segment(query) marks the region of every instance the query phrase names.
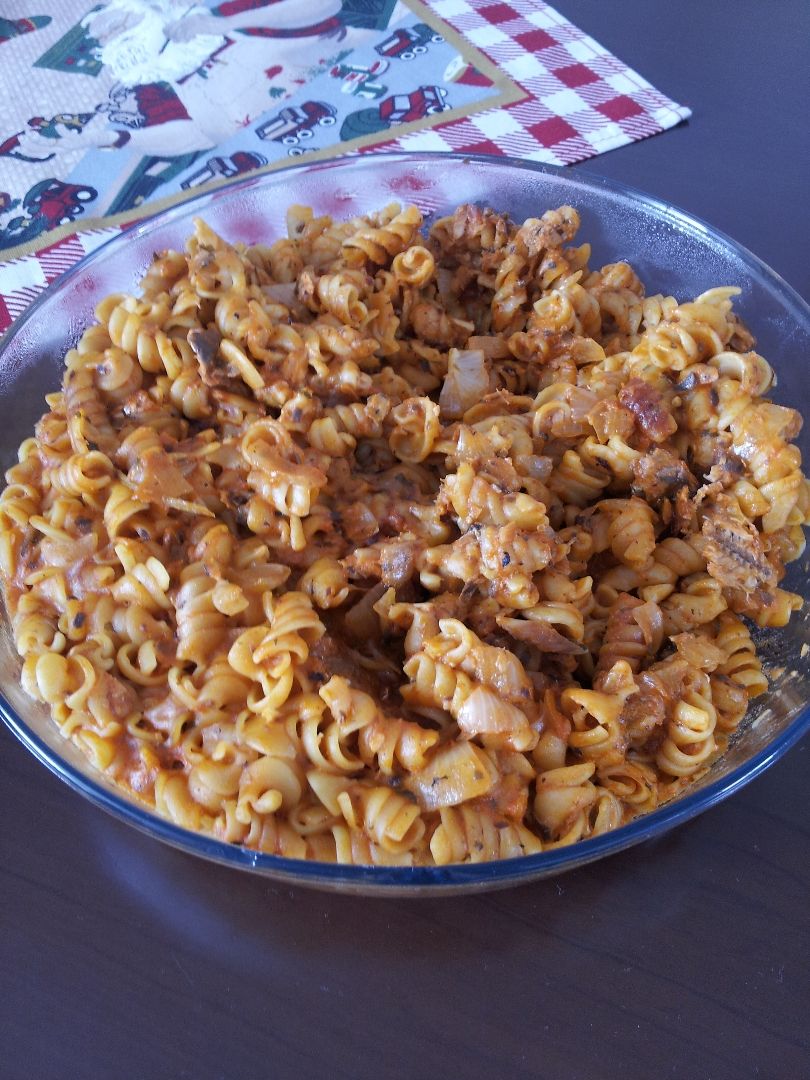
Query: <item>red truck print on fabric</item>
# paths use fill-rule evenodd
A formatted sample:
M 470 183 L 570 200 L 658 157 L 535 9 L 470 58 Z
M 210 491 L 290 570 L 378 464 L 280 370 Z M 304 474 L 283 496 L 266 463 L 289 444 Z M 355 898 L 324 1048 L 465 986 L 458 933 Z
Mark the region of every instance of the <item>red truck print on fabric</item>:
M 442 86 L 422 86 L 409 94 L 398 94 L 384 100 L 379 107 L 380 118 L 390 124 L 411 122 L 446 110 L 451 107 L 445 103 L 447 92 Z
M 392 95 L 382 101 L 378 107 L 364 109 L 350 114 L 344 119 L 340 132 L 341 141 L 346 141 L 384 131 L 398 124 L 411 122 L 449 110 L 452 106 L 446 102 L 447 92 L 443 87 L 435 86 L 421 86 L 409 93 Z
M 228 178 L 256 169 L 268 163 L 266 158 L 258 154 L 245 151 L 237 151 L 230 157 L 215 156 L 208 159 L 202 168 L 184 180 L 180 185 L 182 189 L 188 189 L 202 185 L 219 177 Z
M 301 147 L 298 143 L 314 138 L 314 130 L 319 126 L 330 126 L 336 124 L 336 108 L 324 102 L 308 101 L 299 106 L 289 106 L 284 108 L 275 116 L 258 127 L 255 132 L 260 139 L 274 141 L 290 147 L 288 153 L 293 157 L 305 152 L 306 147 Z
M 58 226 L 72 222 L 84 212 L 84 204 L 97 198 L 97 191 L 89 186 L 66 183 L 54 178 L 48 178 L 31 187 L 20 204 L 17 200 L 11 200 L 7 193 L 0 191 L 0 221 L 17 208 L 25 212 L 6 219 L 0 227 L 0 245 L 5 246 L 25 243 Z
M 60 225 L 70 223 L 84 212 L 83 204 L 96 198 L 97 192 L 91 187 L 66 183 L 55 179 L 42 181 L 30 189 L 23 200 L 23 206 L 32 218 L 43 219 L 46 230 Z
M 429 43 L 437 44 L 443 42 L 444 38 L 430 27 L 422 22 L 410 28 L 398 29 L 387 39 L 375 47 L 375 51 L 382 56 L 401 59 L 407 61 L 427 52 Z

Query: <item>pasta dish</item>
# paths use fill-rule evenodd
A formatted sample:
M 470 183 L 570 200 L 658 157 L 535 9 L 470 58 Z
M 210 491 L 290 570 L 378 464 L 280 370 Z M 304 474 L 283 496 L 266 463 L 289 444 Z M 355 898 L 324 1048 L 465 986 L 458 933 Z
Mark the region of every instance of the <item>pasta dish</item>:
M 483 861 L 529 854 L 599 835 L 675 797 L 707 770 L 767 683 L 748 626 L 783 627 L 802 600 L 780 587 L 785 565 L 803 552 L 810 497 L 795 440 L 801 417 L 767 398 L 775 376 L 731 304 L 738 288 L 716 287 L 688 302 L 650 294 L 627 262 L 591 269 L 576 210 L 564 205 L 518 224 L 497 211 L 466 205 L 425 228 L 417 208 L 394 206 L 341 223 L 297 205 L 288 210 L 288 236 L 269 245 L 228 244 L 199 219 L 185 251 L 157 253 L 136 295 L 109 295 L 66 359 L 63 383 L 8 473 L 0 502 L 0 574 L 27 695 L 48 706 L 59 730 L 114 782 L 180 826 L 270 854 L 343 863 L 408 866 Z

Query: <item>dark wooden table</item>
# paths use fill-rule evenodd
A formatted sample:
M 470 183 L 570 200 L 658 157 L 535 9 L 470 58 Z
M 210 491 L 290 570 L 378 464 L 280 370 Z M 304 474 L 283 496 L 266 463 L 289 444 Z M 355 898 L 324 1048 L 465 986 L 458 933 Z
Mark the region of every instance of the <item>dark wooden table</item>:
M 671 835 L 557 880 L 481 897 L 410 902 L 355 899 L 286 889 L 176 853 L 108 818 L 55 780 L 2 729 L 0 733 L 0 1079 L 5 1080 L 352 1078 L 543 1078 L 547 1080 L 646 1080 L 673 1078 L 800 1080 L 809 1076 L 810 951 L 807 741 L 735 798 Z M 802 0 L 739 3 L 560 0 L 558 8 L 695 113 L 689 125 L 597 159 L 584 168 L 626 181 L 695 212 L 740 239 L 808 296 L 808 53 L 810 7 Z

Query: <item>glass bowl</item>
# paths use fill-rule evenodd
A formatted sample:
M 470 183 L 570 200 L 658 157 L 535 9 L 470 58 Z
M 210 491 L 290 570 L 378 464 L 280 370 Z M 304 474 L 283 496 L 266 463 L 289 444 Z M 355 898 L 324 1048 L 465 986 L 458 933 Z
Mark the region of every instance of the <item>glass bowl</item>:
M 743 289 L 735 305 L 757 338 L 757 348 L 777 370 L 779 382 L 773 397 L 810 415 L 810 386 L 802 364 L 810 352 L 810 308 L 783 280 L 745 249 L 706 224 L 651 197 L 598 177 L 509 159 L 445 154 L 375 154 L 292 168 L 232 184 L 163 212 L 117 236 L 65 274 L 30 307 L 0 343 L 1 456 L 3 470 L 14 461 L 17 447 L 44 410 L 43 396 L 59 386 L 64 355 L 91 321 L 96 303 L 109 292 L 132 291 L 157 250 L 182 247 L 198 214 L 226 238 L 254 243 L 285 234 L 285 209 L 292 203 L 310 204 L 318 212 L 344 217 L 380 208 L 393 200 L 416 203 L 428 218 L 465 202 L 487 203 L 519 220 L 564 203 L 575 205 L 582 217 L 581 238 L 593 244 L 592 266 L 623 259 L 632 264 L 649 290 L 688 300 L 711 286 L 735 284 Z M 241 848 L 173 825 L 130 798 L 89 765 L 74 746 L 62 739 L 45 708 L 26 697 L 19 684 L 20 664 L 5 619 L 0 630 L 0 712 L 10 728 L 39 760 L 77 791 L 122 820 L 189 853 L 295 884 L 367 894 L 418 895 L 494 889 L 562 872 L 659 835 L 731 795 L 785 753 L 809 727 L 810 661 L 801 656 L 802 645 L 810 639 L 808 605 L 786 629 L 758 635 L 760 649 L 772 680 L 770 692 L 757 700 L 729 749 L 684 796 L 612 832 L 564 848 L 497 863 L 421 868 L 354 867 L 290 860 Z M 804 557 L 791 565 L 784 587 L 808 596 L 808 563 Z M 803 452 L 810 442 L 810 427 L 798 439 Z

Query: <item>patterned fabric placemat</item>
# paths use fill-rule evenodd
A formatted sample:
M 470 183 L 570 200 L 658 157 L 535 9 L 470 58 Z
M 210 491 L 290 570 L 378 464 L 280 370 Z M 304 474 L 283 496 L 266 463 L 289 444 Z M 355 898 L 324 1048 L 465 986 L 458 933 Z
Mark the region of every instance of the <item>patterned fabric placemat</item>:
M 556 164 L 571 164 L 674 126 L 691 115 L 541 0 L 428 0 L 235 0 L 195 2 L 164 0 L 14 0 L 32 10 L 0 21 L 0 259 L 0 332 L 60 273 L 117 232 L 120 225 L 246 173 L 270 171 L 298 161 L 385 150 L 437 150 L 508 155 Z
M 516 101 L 525 92 L 473 45 L 416 0 L 409 5 L 388 0 L 204 0 L 204 4 L 177 0 L 112 0 L 88 9 L 93 0 L 18 0 L 37 5 L 38 14 L 6 25 L 7 40 L 0 46 L 0 81 L 27 91 L 0 95 L 0 252 L 11 256 L 34 250 L 77 228 L 131 220 L 184 198 L 201 186 L 259 170 L 286 165 L 305 154 L 313 158 L 387 139 L 393 127 L 402 133 L 466 115 L 473 109 Z

